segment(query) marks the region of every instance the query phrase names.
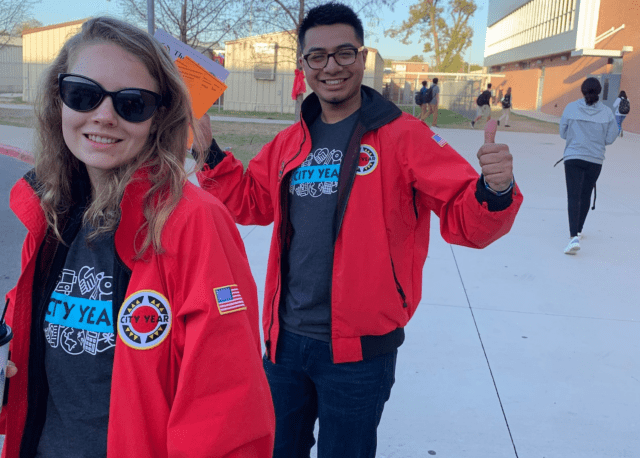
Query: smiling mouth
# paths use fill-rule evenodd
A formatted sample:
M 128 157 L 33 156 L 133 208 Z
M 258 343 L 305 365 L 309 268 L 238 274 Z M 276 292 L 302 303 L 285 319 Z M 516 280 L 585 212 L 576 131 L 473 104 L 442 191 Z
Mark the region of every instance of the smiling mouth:
M 105 144 L 112 144 L 122 141 L 119 139 L 117 139 L 105 137 L 94 135 L 89 134 L 85 134 L 84 136 L 91 141 L 96 143 Z
M 326 85 L 331 86 L 335 86 L 340 84 L 344 82 L 347 79 L 335 79 L 333 80 L 327 80 L 323 81 Z

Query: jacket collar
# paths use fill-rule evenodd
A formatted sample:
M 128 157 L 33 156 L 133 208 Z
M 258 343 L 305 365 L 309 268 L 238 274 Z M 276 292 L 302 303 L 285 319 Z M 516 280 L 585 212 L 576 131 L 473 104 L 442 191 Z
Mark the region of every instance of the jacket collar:
M 391 122 L 402 114 L 401 110 L 394 104 L 386 100 L 375 90 L 365 85 L 361 85 L 361 94 L 362 102 L 359 121 L 364 125 L 366 131 L 377 129 Z M 312 93 L 303 101 L 301 109 L 302 117 L 305 123 L 309 126 L 321 113 L 322 109 L 318 98 L 316 94 Z

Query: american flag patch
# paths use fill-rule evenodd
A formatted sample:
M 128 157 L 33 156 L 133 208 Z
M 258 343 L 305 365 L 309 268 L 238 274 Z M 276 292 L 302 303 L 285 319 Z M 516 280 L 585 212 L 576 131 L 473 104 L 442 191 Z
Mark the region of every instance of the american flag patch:
M 246 306 L 239 291 L 238 287 L 236 284 L 213 289 L 220 315 L 222 315 L 242 310 L 246 310 Z
M 432 138 L 440 147 L 444 147 L 447 143 L 446 140 L 445 140 L 437 134 L 433 134 Z

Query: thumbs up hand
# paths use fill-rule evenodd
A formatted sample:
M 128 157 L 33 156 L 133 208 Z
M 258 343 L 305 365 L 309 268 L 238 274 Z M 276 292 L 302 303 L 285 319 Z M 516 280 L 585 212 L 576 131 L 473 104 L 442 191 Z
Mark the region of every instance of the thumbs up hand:
M 497 126 L 496 120 L 490 119 L 485 126 L 485 143 L 479 150 L 477 154 L 479 162 L 486 184 L 495 191 L 500 192 L 506 190 L 510 185 L 513 179 L 513 159 L 507 144 L 496 144 L 495 141 Z

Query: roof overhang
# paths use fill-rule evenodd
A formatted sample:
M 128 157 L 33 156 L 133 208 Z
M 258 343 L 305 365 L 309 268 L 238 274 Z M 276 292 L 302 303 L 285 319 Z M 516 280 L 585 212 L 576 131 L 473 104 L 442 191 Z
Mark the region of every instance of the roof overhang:
M 633 46 L 624 46 L 622 50 L 591 49 L 579 49 L 571 51 L 571 57 L 585 57 L 589 56 L 596 57 L 623 57 L 624 53 L 633 51 Z

